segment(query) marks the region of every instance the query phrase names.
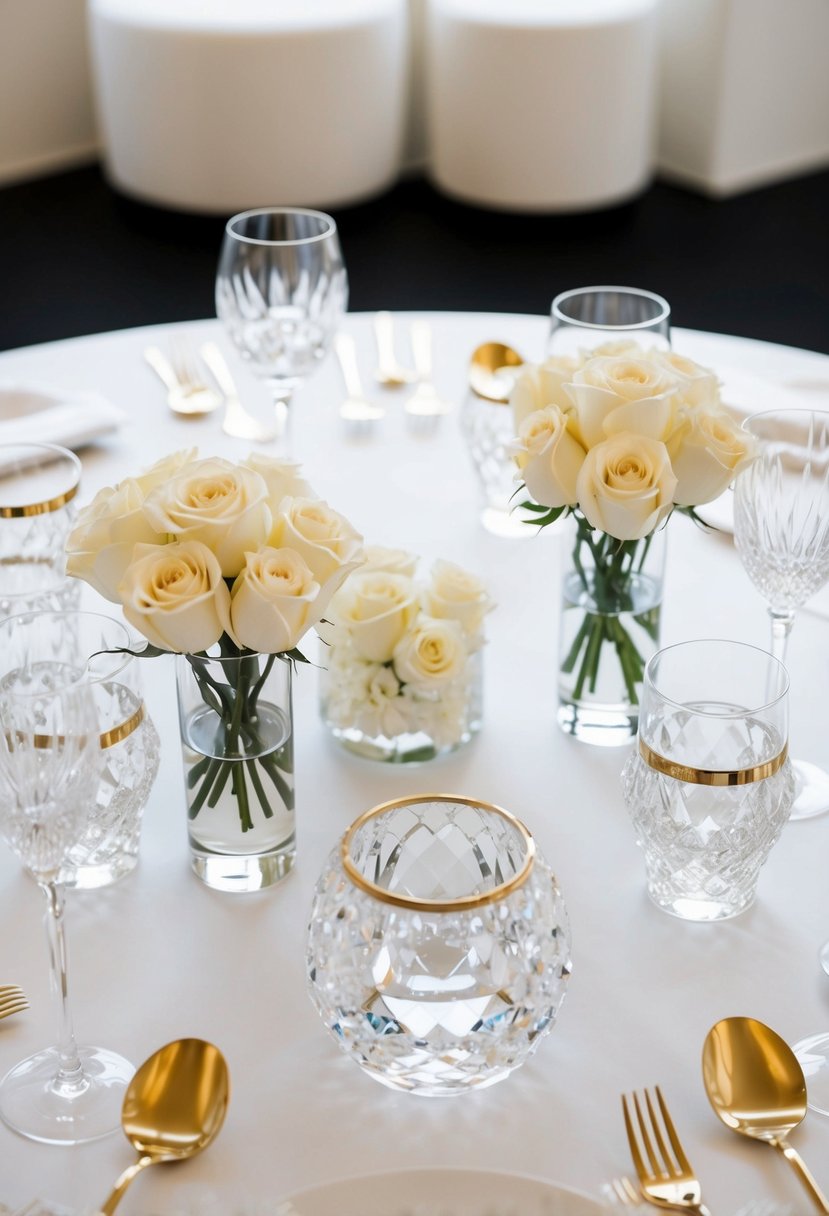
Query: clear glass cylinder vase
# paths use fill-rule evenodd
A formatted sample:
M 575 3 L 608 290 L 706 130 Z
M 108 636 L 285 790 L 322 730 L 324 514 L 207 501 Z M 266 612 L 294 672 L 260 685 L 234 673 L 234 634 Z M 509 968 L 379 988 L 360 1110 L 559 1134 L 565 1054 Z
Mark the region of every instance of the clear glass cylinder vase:
M 291 870 L 295 857 L 292 688 L 291 661 L 276 655 L 249 652 L 228 656 L 177 655 L 177 686 L 192 869 L 209 886 L 225 891 L 246 892 L 262 889 L 279 881 Z
M 666 541 L 666 531 L 664 527 L 637 541 L 623 541 L 589 528 L 585 521 L 572 522 L 569 536 L 563 540 L 558 684 L 559 698 L 558 721 L 562 729 L 585 743 L 609 746 L 627 745 L 637 732 L 640 692 L 646 664 L 659 647 Z

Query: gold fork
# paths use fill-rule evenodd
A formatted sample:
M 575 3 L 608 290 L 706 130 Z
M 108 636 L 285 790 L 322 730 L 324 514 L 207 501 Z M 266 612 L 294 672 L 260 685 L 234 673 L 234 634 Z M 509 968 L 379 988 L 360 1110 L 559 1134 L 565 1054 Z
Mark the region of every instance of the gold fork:
M 0 1019 L 4 1018 L 28 1008 L 29 1004 L 21 988 L 15 985 L 2 985 L 0 989 Z
M 641 1207 L 645 1202 L 641 1192 L 631 1181 L 628 1177 L 613 1178 L 605 1189 L 613 1199 L 622 1206 Z
M 638 1127 L 638 1137 L 635 1129 L 627 1099 L 623 1094 L 622 1102 L 625 1125 L 632 1158 L 644 1199 L 650 1203 L 663 1208 L 686 1211 L 702 1216 L 711 1216 L 702 1203 L 701 1187 L 685 1154 L 660 1089 L 655 1086 L 656 1101 L 661 1115 L 661 1122 L 657 1115 L 651 1095 L 644 1090 L 645 1114 L 636 1094 L 632 1095 L 632 1103 Z M 663 1131 L 663 1127 L 671 1148 L 670 1152 Z

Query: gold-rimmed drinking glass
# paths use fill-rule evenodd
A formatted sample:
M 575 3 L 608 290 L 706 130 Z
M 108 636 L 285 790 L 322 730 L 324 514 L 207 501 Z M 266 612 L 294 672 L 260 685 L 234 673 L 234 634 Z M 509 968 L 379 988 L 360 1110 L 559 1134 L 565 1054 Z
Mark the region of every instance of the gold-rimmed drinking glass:
M 322 1019 L 340 1047 L 370 1075 L 387 1086 L 421 1095 L 448 1096 L 495 1084 L 523 1062 L 552 1027 L 562 1001 L 571 967 L 569 929 L 564 902 L 554 877 L 524 824 L 504 809 L 474 798 L 445 794 L 424 794 L 386 802 L 360 815 L 331 854 L 317 885 L 308 933 L 307 962 L 310 995 Z
M 76 496 L 80 485 L 81 463 L 73 452 L 58 445 L 34 443 L 0 444 L 0 619 L 25 611 L 43 609 L 65 610 L 77 606 L 81 584 L 65 576 L 65 541 L 76 515 Z
M 670 350 L 670 306 L 664 298 L 650 291 L 636 288 L 603 285 L 573 289 L 556 295 L 551 306 L 551 321 L 547 347 L 547 356 L 573 356 L 610 344 L 634 342 L 648 349 Z
M 0 622 L 0 832 L 44 894 L 53 990 L 59 1005 L 58 1045 L 37 1052 L 16 1064 L 0 1082 L 0 1118 L 22 1136 L 49 1144 L 77 1144 L 106 1136 L 119 1127 L 121 1102 L 134 1067 L 119 1054 L 99 1047 L 78 1047 L 68 999 L 67 954 L 64 926 L 64 894 L 59 874 L 69 851 L 82 837 L 102 771 L 97 709 L 90 687 L 75 665 L 55 656 L 50 615 L 33 613 Z

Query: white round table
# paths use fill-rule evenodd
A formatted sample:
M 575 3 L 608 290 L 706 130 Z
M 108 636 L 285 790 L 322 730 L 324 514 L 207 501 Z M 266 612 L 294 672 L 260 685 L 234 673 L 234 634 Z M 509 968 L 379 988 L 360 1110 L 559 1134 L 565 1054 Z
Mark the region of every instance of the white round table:
M 725 1216 L 753 1197 L 806 1206 L 796 1182 L 776 1155 L 726 1132 L 709 1107 L 701 1082 L 700 1052 L 707 1029 L 722 1016 L 747 1013 L 769 1023 L 790 1042 L 829 1027 L 829 982 L 819 969 L 816 950 L 829 934 L 829 817 L 788 825 L 761 876 L 757 903 L 746 915 L 719 925 L 694 925 L 664 916 L 646 899 L 643 866 L 622 801 L 619 775 L 627 750 L 585 748 L 555 727 L 559 539 L 553 532 L 519 540 L 500 540 L 481 529 L 474 480 L 454 413 L 426 431 L 411 429 L 402 408 L 406 390 L 373 392 L 388 414 L 370 429 L 348 430 L 336 411 L 344 392 L 336 364 L 328 360 L 296 395 L 295 448 L 315 489 L 375 541 L 457 561 L 486 577 L 499 607 L 489 618 L 484 731 L 471 746 L 434 766 L 395 770 L 355 759 L 329 741 L 316 713 L 316 672 L 304 669 L 295 685 L 298 866 L 282 885 L 257 895 L 234 897 L 207 890 L 189 871 L 172 660 L 146 662 L 143 672 L 149 708 L 164 741 L 161 770 L 146 812 L 140 863 L 133 875 L 113 889 L 69 895 L 72 1000 L 79 1039 L 112 1047 L 139 1062 L 162 1043 L 181 1036 L 201 1036 L 219 1044 L 229 1060 L 233 1093 L 226 1126 L 211 1149 L 192 1163 L 149 1170 L 136 1182 L 118 1209 L 123 1215 L 191 1210 L 212 1193 L 216 1212 L 273 1202 L 301 1188 L 351 1175 L 424 1166 L 486 1168 L 535 1175 L 595 1193 L 610 1176 L 631 1172 L 618 1095 L 660 1082 L 712 1211 Z M 387 798 L 428 789 L 478 795 L 513 810 L 528 824 L 557 873 L 572 921 L 574 972 L 559 1022 L 529 1063 L 500 1085 L 447 1102 L 421 1100 L 380 1087 L 340 1054 L 320 1023 L 305 992 L 304 936 L 313 885 L 330 848 L 357 813 Z M 141 353 L 150 342 L 169 345 L 171 326 L 73 340 L 2 354 L 0 379 L 98 391 L 127 410 L 133 420 L 105 444 L 83 452 L 83 497 L 177 447 L 198 443 L 203 453 L 246 454 L 247 446 L 221 437 L 218 420 L 174 419 Z M 767 616 L 726 536 L 705 535 L 682 518 L 671 522 L 662 642 L 717 635 L 767 645 Z M 0 1071 L 54 1039 L 40 893 L 5 847 L 0 854 L 0 982 L 19 982 L 30 996 L 31 1010 L 0 1024 Z M 133 1153 L 121 1135 L 72 1150 L 40 1146 L 0 1128 L 0 1199 L 14 1208 L 37 1195 L 81 1209 L 100 1203 Z M 677 329 L 674 348 L 713 366 L 740 392 L 763 396 L 776 381 L 818 405 L 829 391 L 829 356 Z M 468 354 L 483 339 L 509 341 L 530 359 L 542 357 L 547 320 L 513 315 L 428 314 L 434 333 L 435 377 L 442 394 L 460 403 Z M 803 610 L 791 641 L 792 750 L 825 766 L 829 761 L 825 716 L 829 622 L 815 611 Z M 829 1122 L 811 1114 L 793 1140 L 829 1190 Z M 369 315 L 348 316 L 367 387 L 375 356 Z M 267 416 L 266 391 L 233 362 L 248 407 Z M 216 321 L 178 327 L 196 338 L 223 338 Z M 398 353 L 408 356 L 408 314 L 397 314 Z

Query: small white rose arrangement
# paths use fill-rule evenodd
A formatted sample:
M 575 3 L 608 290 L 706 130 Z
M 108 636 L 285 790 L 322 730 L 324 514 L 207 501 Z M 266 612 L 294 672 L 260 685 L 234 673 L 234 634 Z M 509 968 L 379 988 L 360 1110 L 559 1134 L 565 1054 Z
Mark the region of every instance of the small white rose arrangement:
M 364 562 L 361 537 L 347 520 L 315 495 L 295 464 L 254 453 L 238 464 L 221 458 L 199 459 L 196 449 L 171 454 L 141 474 L 101 490 L 81 512 L 67 542 L 67 571 L 122 607 L 125 618 L 148 640 L 140 655 L 150 657 L 169 652 L 182 654 L 190 666 L 204 703 L 218 718 L 211 753 L 188 774 L 189 786 L 199 785 L 189 807 L 192 819 L 205 802 L 213 806 L 226 787 L 232 789 L 243 831 L 254 827 L 244 765 L 229 766 L 229 758 L 262 751 L 261 764 L 272 786 L 285 801 L 285 773 L 278 772 L 260 738 L 259 695 L 277 658 L 306 661 L 298 647 L 306 632 L 321 622 L 335 593 L 350 573 Z M 264 816 L 274 813 L 258 772 L 247 770 Z M 210 669 L 214 657 L 222 663 L 220 681 Z
M 363 754 L 391 760 L 422 760 L 454 748 L 468 739 L 480 725 L 480 653 L 484 642 L 483 621 L 494 605 L 480 579 L 446 560 L 434 562 L 428 582 L 416 579 L 418 557 L 401 550 L 369 545 L 365 565 L 348 580 L 331 602 L 328 614 L 331 624 L 326 630 L 322 706 L 323 716 L 339 740 Z
M 517 379 L 511 399 L 517 437 L 512 446 L 519 476 L 532 500 L 521 504 L 542 528 L 564 515 L 573 517 L 577 529 L 573 560 L 587 602 L 593 605 L 575 636 L 562 668 L 566 676 L 576 671 L 573 700 L 596 688 L 603 645 L 610 644 L 618 655 L 628 701 L 635 706 L 644 667 L 642 654 L 618 619 L 620 613 L 636 611 L 635 576 L 642 571 L 653 536 L 675 509 L 697 519 L 694 508 L 717 498 L 754 456 L 750 440 L 723 406 L 715 373 L 678 354 L 645 350 L 634 342 L 610 344 L 574 357 L 553 357 L 540 365 L 527 367 Z M 654 636 L 659 618 L 642 614 L 640 625 Z

